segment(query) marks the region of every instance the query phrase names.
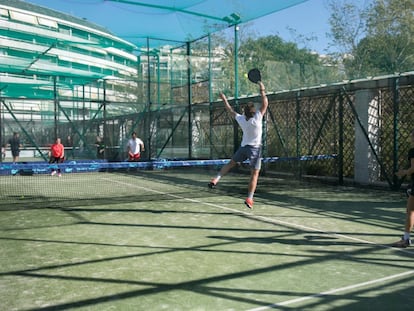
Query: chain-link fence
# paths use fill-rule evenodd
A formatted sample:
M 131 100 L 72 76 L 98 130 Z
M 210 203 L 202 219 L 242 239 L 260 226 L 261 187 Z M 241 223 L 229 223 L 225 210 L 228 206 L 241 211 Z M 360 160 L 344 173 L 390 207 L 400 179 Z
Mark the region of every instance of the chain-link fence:
M 388 183 L 390 187 L 399 187 L 399 182 L 394 175 L 395 170 L 406 165 L 406 156 L 409 146 L 409 134 L 413 127 L 411 119 L 414 111 L 414 75 L 408 74 L 314 88 L 308 88 L 268 94 L 269 108 L 265 118 L 263 144 L 264 158 L 276 158 L 264 165 L 265 170 L 297 176 L 321 176 L 342 182 L 346 179 L 360 182 L 360 161 L 365 161 L 368 177 L 361 181 L 369 184 L 380 182 Z M 55 100 L 1 99 L 1 136 L 3 145 L 16 132 L 20 132 L 23 145 L 21 161 L 46 160 L 48 148 L 56 136 L 62 137 L 69 159 L 92 159 L 96 157 L 96 136 L 102 137 L 106 146 L 104 158 L 109 161 L 120 161 L 126 158 L 126 141 L 134 130 L 144 140 L 146 147 L 145 160 L 164 158 L 169 159 L 206 159 L 229 158 L 241 142 L 241 132 L 225 110 L 222 102 L 208 102 L 208 83 L 192 84 L 190 89 L 185 85 L 177 86 L 174 90 L 182 100 L 175 105 L 151 104 L 138 104 L 136 98 L 140 96 L 156 96 L 158 90 L 153 87 L 150 95 L 142 84 L 131 81 L 130 86 L 134 91 L 133 95 L 127 102 L 114 95 L 115 85 L 107 82 L 102 83 L 94 88 L 96 100 L 82 100 L 82 93 L 74 100 L 56 96 Z M 235 99 L 230 98 L 231 103 L 238 112 L 247 101 L 261 102 L 257 95 Z M 371 94 L 369 98 L 361 97 L 361 91 Z M 198 101 L 189 100 L 188 93 Z

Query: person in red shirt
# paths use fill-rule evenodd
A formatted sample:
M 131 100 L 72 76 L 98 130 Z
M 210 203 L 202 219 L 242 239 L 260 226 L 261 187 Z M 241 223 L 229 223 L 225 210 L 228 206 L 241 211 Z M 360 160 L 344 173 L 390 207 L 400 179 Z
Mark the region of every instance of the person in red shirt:
M 62 163 L 64 160 L 65 155 L 64 152 L 64 147 L 62 143 L 60 138 L 57 138 L 55 142 L 51 147 L 50 149 L 49 156 L 50 156 L 49 163 Z M 61 177 L 61 171 L 59 167 L 58 166 L 57 172 L 59 177 Z M 53 167 L 52 170 L 51 174 L 52 176 L 56 174 L 56 171 Z
M 131 138 L 128 142 L 127 146 L 128 154 L 128 161 L 138 161 L 141 157 L 141 152 L 143 152 L 145 147 L 144 148 L 144 143 L 141 139 L 137 137 L 137 133 L 133 131 Z

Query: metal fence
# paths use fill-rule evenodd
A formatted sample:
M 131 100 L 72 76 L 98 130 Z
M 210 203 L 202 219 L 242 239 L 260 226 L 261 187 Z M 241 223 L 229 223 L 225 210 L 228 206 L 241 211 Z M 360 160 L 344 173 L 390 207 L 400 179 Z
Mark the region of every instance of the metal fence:
M 396 189 L 400 187 L 400 181 L 395 178 L 394 171 L 407 165 L 406 156 L 409 146 L 408 136 L 413 127 L 412 117 L 414 112 L 414 73 L 345 82 L 331 85 L 269 93 L 269 109 L 265 118 L 263 144 L 264 157 L 275 159 L 264 164 L 264 171 L 291 175 L 297 177 L 309 176 L 331 178 L 342 184 L 345 180 L 372 185 L 382 183 Z M 86 99 L 81 94 L 74 99 L 57 96 L 52 99 L 37 99 L 1 98 L 0 137 L 4 145 L 14 131 L 20 132 L 23 145 L 21 161 L 36 160 L 46 160 L 48 147 L 56 136 L 60 136 L 67 149 L 69 159 L 91 159 L 96 157 L 95 137 L 101 136 L 106 146 L 104 157 L 109 161 L 120 161 L 126 159 L 125 144 L 131 133 L 135 130 L 146 144 L 145 160 L 164 158 L 169 159 L 206 159 L 229 158 L 241 142 L 241 131 L 226 112 L 222 102 L 209 102 L 208 82 L 174 87 L 172 97 L 181 97 L 177 103 L 161 104 L 140 104 L 136 99 L 148 92 L 139 83 L 135 86 L 130 82 L 128 90 L 137 89 L 135 99 L 115 100 L 106 97 L 105 83 L 99 85 L 96 99 Z M 241 112 L 241 107 L 248 101 L 261 101 L 257 95 L 229 100 Z M 73 139 L 70 145 L 65 140 L 69 136 Z M 3 161 L 11 160 L 7 157 Z

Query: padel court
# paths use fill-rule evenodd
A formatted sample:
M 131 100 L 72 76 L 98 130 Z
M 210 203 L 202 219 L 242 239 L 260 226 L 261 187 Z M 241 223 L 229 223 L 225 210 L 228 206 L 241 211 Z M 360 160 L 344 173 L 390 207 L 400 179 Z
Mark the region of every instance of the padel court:
M 1 197 L 0 208 L 0 310 L 320 310 L 411 310 L 414 302 L 412 291 L 414 284 L 414 249 L 396 249 L 388 246 L 399 239 L 403 228 L 406 197 L 403 193 L 281 179 L 266 175 L 260 177 L 253 211 L 243 205 L 249 176 L 241 172 L 233 172 L 222 178 L 216 189 L 208 189 L 207 184 L 217 168 L 180 168 L 63 174 L 61 178 L 46 174 L 0 176 Z

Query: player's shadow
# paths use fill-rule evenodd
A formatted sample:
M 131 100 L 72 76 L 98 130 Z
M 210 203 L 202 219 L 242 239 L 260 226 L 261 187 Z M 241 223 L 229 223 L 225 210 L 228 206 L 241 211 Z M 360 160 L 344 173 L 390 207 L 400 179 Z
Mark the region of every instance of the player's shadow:
M 357 246 L 366 245 L 366 243 L 352 242 L 341 241 L 340 239 L 334 236 L 323 236 L 307 235 L 303 236 L 299 234 L 292 234 L 292 238 L 280 237 L 275 236 L 271 237 L 245 237 L 223 236 L 208 236 L 208 238 L 217 239 L 228 241 L 236 243 L 246 243 L 269 244 L 285 244 L 290 245 L 323 246 L 344 245 L 350 245 Z

